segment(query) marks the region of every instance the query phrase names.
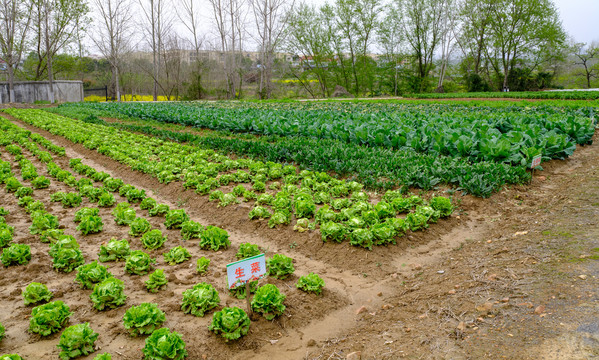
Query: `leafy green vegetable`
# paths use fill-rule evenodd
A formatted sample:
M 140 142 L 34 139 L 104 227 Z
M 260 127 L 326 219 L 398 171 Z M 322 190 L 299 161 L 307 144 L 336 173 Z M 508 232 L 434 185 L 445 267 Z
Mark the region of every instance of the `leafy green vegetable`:
M 320 229 L 321 235 L 323 242 L 330 240 L 332 240 L 339 243 L 345 240 L 347 236 L 347 231 L 346 227 L 342 224 L 330 221 L 322 223 Z
M 74 236 L 66 235 L 62 234 L 64 235 L 59 235 L 57 241 L 50 245 L 49 254 L 51 257 L 55 257 L 59 250 L 68 248 L 69 249 L 79 249 L 80 246 Z
M 197 264 L 196 269 L 199 274 L 202 275 L 206 273 L 209 265 L 210 263 L 210 259 L 207 258 L 202 256 L 197 260 Z
M 125 202 L 124 203 L 120 203 L 113 209 L 112 214 L 115 218 L 115 222 L 119 225 L 128 225 L 136 218 L 136 214 L 134 209 L 130 208 L 130 204 Z
M 65 208 L 69 208 L 76 207 L 80 205 L 82 201 L 81 195 L 79 193 L 75 192 L 69 192 L 64 195 L 60 201 L 61 201 L 63 207 Z
M 93 360 L 112 360 L 112 356 L 108 353 L 102 353 L 104 354 L 99 354 L 95 356 Z
M 284 279 L 295 271 L 292 259 L 282 254 L 276 254 L 271 258 L 266 260 L 266 264 L 269 275 L 279 279 Z
M 21 187 L 16 190 L 15 195 L 19 199 L 26 196 L 31 196 L 33 193 L 33 189 L 28 187 Z M 55 201 L 53 200 L 52 200 L 54 195 L 58 194 L 56 193 L 51 195 L 51 201 Z
M 114 276 L 109 271 L 105 266 L 101 265 L 96 261 L 91 262 L 91 263 L 79 266 L 77 269 L 77 273 L 75 279 L 75 281 L 79 283 L 82 289 L 92 289 L 94 285 Z
M 193 288 L 185 290 L 183 294 L 182 304 L 181 308 L 184 313 L 188 313 L 196 316 L 203 317 L 206 313 L 220 304 L 220 298 L 218 293 L 214 287 L 210 284 L 204 283 L 200 283 L 193 286 Z
M 313 292 L 320 295 L 323 287 L 325 286 L 325 284 L 321 277 L 315 273 L 309 273 L 308 275 L 300 277 L 296 285 L 297 288 L 306 292 Z
M 54 301 L 32 308 L 32 315 L 30 321 L 29 331 L 42 336 L 47 336 L 61 330 L 63 326 L 67 323 L 69 318 L 72 314 L 68 306 L 61 301 Z
M 187 260 L 191 259 L 191 255 L 187 249 L 181 246 L 177 246 L 164 254 L 164 261 L 170 265 L 175 265 L 183 262 Z
M 109 207 L 113 206 L 116 202 L 115 198 L 114 198 L 113 194 L 107 191 L 102 191 L 99 196 L 98 199 L 98 206 L 101 207 Z
M 296 225 L 295 224 L 293 230 L 301 233 L 309 230 L 313 230 L 315 229 L 316 223 L 310 223 L 310 220 L 307 218 L 302 218 L 297 220 Z
M 53 296 L 53 292 L 49 291 L 46 285 L 41 283 L 31 282 L 25 289 L 22 293 L 25 305 L 35 304 L 43 302 L 47 302 L 51 300 Z
M 0 341 L 4 338 L 5 332 L 5 328 L 0 322 Z M 0 356 L 0 359 L 2 359 L 2 356 Z
M 126 197 L 128 202 L 133 203 L 141 202 L 146 196 L 145 190 L 141 189 L 131 188 L 126 192 L 124 196 Z
M 113 238 L 105 245 L 101 245 L 99 255 L 98 253 L 99 261 L 104 262 L 112 261 L 123 260 L 130 254 L 130 246 L 127 240 L 123 239 L 119 240 Z
M 184 240 L 198 239 L 202 236 L 201 235 L 204 230 L 204 226 L 197 222 L 189 220 L 184 222 L 181 227 L 181 235 Z
M 155 262 L 148 254 L 140 250 L 133 250 L 130 254 L 126 259 L 126 263 L 125 268 L 126 272 L 131 274 L 144 275 L 151 271 Z
M 102 220 L 100 216 L 95 216 L 87 216 L 82 218 L 79 224 L 76 229 L 84 235 L 92 234 L 101 232 L 103 228 L 103 224 Z
M 267 320 L 271 320 L 283 313 L 286 307 L 282 304 L 286 297 L 284 294 L 281 294 L 279 289 L 273 284 L 267 284 L 257 289 L 251 304 L 253 310 L 259 313 L 262 313 Z
M 149 250 L 154 250 L 162 247 L 166 241 L 167 237 L 163 235 L 161 230 L 157 229 L 153 229 L 143 234 L 141 238 L 141 242 L 144 247 Z
M 141 201 L 140 205 L 140 209 L 145 210 L 149 210 L 155 207 L 157 203 L 155 199 L 148 197 L 147 197 Z
M 279 225 L 288 225 L 290 221 L 291 215 L 288 210 L 276 210 L 272 215 L 268 223 L 269 228 L 273 228 Z
M 166 214 L 165 219 L 165 225 L 168 229 L 172 229 L 181 228 L 183 223 L 191 219 L 189 217 L 183 209 L 179 209 L 177 210 L 171 210 Z
M 46 212 L 41 210 L 32 213 L 31 216 L 32 224 L 29 228 L 31 234 L 40 234 L 44 231 L 50 229 L 55 229 L 59 227 L 58 219 L 57 217 Z
M 158 292 L 162 286 L 166 285 L 168 282 L 165 275 L 164 274 L 164 270 L 162 269 L 156 269 L 154 272 L 149 275 L 149 279 L 145 282 L 146 287 L 149 292 L 154 293 Z
M 124 183 L 123 180 L 115 178 L 108 178 L 103 181 L 103 183 L 105 188 L 112 192 L 117 192 Z
M 13 243 L 8 247 L 3 249 L 2 253 L 0 256 L 0 260 L 5 267 L 13 265 L 23 265 L 28 263 L 31 259 L 30 246 L 25 244 L 19 244 Z
M 236 340 L 248 333 L 250 324 L 250 320 L 245 311 L 237 307 L 226 307 L 219 311 L 214 313 L 211 324 L 209 325 L 208 329 L 216 334 L 221 333 L 221 336 L 227 340 L 225 341 Z
M 158 305 L 154 303 L 143 303 L 137 306 L 133 306 L 127 310 L 123 317 L 123 322 L 124 326 L 129 332 L 131 336 L 150 335 L 166 321 L 166 317 L 164 312 L 158 308 Z
M 62 333 L 57 347 L 61 350 L 59 356 L 61 360 L 67 360 L 81 356 L 84 356 L 92 353 L 95 351 L 94 344 L 100 334 L 93 331 L 89 325 L 89 323 L 80 323 L 66 328 Z
M 14 177 L 9 177 L 4 180 L 4 182 L 6 186 L 6 190 L 9 192 L 16 192 L 19 188 L 23 187 L 21 183 Z
M 137 217 L 137 218 L 130 222 L 129 227 L 130 225 L 129 235 L 136 237 L 142 236 L 144 234 L 149 231 L 150 231 L 151 227 L 151 226 L 150 222 L 146 219 L 142 217 Z
M 258 246 L 258 245 L 253 244 L 249 243 L 241 243 L 240 246 L 236 256 L 239 260 L 247 258 L 254 256 L 259 255 L 261 252 Z
M 160 216 L 165 215 L 170 212 L 170 209 L 168 205 L 164 204 L 158 204 L 153 207 L 153 208 L 149 210 L 149 215 L 152 216 Z
M 33 198 L 30 196 L 25 196 L 21 198 L 19 198 L 18 202 L 18 206 L 23 207 L 27 207 L 34 202 Z
M 295 203 L 295 216 L 298 218 L 312 218 L 314 215 L 316 211 L 316 206 L 312 200 L 301 200 L 296 202 Z
M 81 222 L 81 221 L 84 217 L 93 216 L 99 216 L 99 209 L 95 208 L 92 208 L 84 207 L 80 209 L 75 213 L 74 222 Z
M 70 273 L 78 267 L 84 264 L 85 261 L 82 253 L 79 249 L 69 248 L 60 248 L 53 254 L 53 268 L 59 271 L 62 271 L 66 273 Z
M 257 219 L 267 219 L 271 217 L 271 213 L 269 212 L 267 208 L 260 206 L 255 206 L 249 213 L 248 215 L 250 220 Z
M 109 277 L 94 286 L 93 290 L 90 296 L 90 300 L 92 301 L 94 308 L 100 311 L 110 308 L 110 309 L 115 308 L 124 304 L 127 298 L 127 297 L 124 293 L 124 284 L 122 280 L 113 277 Z
M 445 197 L 440 196 L 438 197 L 433 197 L 430 202 L 430 206 L 434 209 L 438 211 L 439 211 L 441 217 L 446 217 L 451 216 L 452 213 L 454 208 L 452 204 L 450 199 Z
M 167 328 L 161 328 L 156 330 L 146 339 L 145 346 L 143 349 L 144 359 L 151 360 L 182 360 L 187 356 L 187 352 L 185 348 L 185 344 L 180 333 L 174 331 L 172 332 Z
M 416 231 L 428 228 L 428 222 L 427 224 L 428 219 L 427 215 L 426 215 L 419 213 L 411 213 L 406 216 L 405 222 L 407 227 L 408 228 L 412 231 Z
M 45 212 L 45 207 L 44 203 L 38 200 L 30 202 L 26 205 L 26 212 L 32 215 L 39 211 L 44 212 Z M 20 200 L 22 200 L 27 198 L 29 197 L 25 197 Z
M 43 176 L 38 176 L 31 181 L 32 187 L 35 189 L 44 189 L 49 187 L 50 185 L 50 180 Z
M 199 245 L 203 249 L 210 249 L 214 251 L 218 251 L 221 248 L 227 249 L 231 244 L 229 240 L 229 235 L 227 231 L 218 227 L 209 225 L 206 229 L 201 235 Z
M 12 241 L 14 228 L 10 227 L 5 224 L 0 224 L 0 248 L 3 248 L 9 246 L 9 245 Z
M 374 236 L 371 230 L 367 229 L 363 229 L 359 228 L 354 230 L 350 233 L 350 244 L 356 246 L 360 246 L 372 250 L 372 246 L 374 243 Z

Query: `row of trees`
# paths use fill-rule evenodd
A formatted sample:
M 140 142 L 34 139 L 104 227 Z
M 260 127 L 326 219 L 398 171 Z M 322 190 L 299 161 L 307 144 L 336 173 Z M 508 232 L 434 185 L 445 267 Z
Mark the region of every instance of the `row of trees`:
M 447 80 L 459 73 L 469 90 L 541 88 L 548 85 L 559 66 L 574 58 L 577 67 L 583 70 L 588 87 L 599 72 L 597 65 L 598 47 L 569 43 L 552 0 L 393 0 L 384 3 L 380 0 L 339 0 L 319 6 L 292 0 L 174 0 L 141 0 L 0 0 L 0 59 L 4 61 L 10 90 L 16 76 L 37 80 L 48 79 L 52 85 L 54 75 L 61 71 L 53 66 L 55 57 L 71 54 L 82 63 L 86 53 L 99 51 L 108 66 L 94 66 L 94 75 L 110 85 L 112 95 L 119 100 L 123 86 L 145 84 L 138 90 L 151 92 L 155 100 L 160 95 L 179 96 L 183 93 L 192 98 L 200 98 L 210 91 L 218 97 L 239 98 L 250 81 L 258 98 L 272 98 L 275 87 L 274 79 L 290 79 L 311 96 L 331 96 L 339 84 L 355 95 L 386 93 L 397 95 L 404 92 L 444 91 Z M 294 66 L 277 55 L 283 52 L 295 55 Z M 248 60 L 247 50 L 257 50 L 258 61 Z M 205 57 L 205 50 L 217 51 L 217 58 Z M 191 61 L 182 57 L 181 49 L 192 53 Z M 109 76 L 98 75 L 98 69 L 109 69 Z M 86 66 L 80 66 L 83 78 Z M 26 65 L 19 66 L 26 55 Z M 148 60 L 142 53 L 151 54 Z

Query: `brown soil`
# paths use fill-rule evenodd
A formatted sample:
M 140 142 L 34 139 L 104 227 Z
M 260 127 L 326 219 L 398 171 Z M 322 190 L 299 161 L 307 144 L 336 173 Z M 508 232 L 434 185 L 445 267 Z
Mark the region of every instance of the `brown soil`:
M 16 122 L 67 148 L 67 157 L 57 162 L 66 169 L 69 158 L 82 158 L 84 163 L 109 173 L 145 190 L 160 202 L 185 209 L 196 222 L 224 227 L 231 234 L 232 248 L 217 253 L 200 250 L 195 242 L 183 243 L 178 232 L 164 229 L 162 218 L 152 218 L 137 207 L 137 212 L 169 235 L 166 248 L 151 252 L 171 278 L 166 290 L 155 295 L 145 292 L 143 283 L 148 277 L 125 275 L 123 263 L 107 263 L 114 275 L 126 282 L 127 305 L 101 313 L 92 308 L 88 290 L 79 290 L 73 275 L 53 272 L 47 246 L 28 233 L 29 217 L 18 207 L 14 196 L 0 191 L 0 203 L 11 211 L 6 221 L 16 228 L 15 242 L 31 244 L 33 259 L 27 266 L 3 268 L 0 280 L 0 299 L 4 307 L 0 320 L 7 328 L 7 336 L 0 344 L 0 353 L 18 352 L 26 358 L 57 358 L 58 334 L 43 340 L 26 333 L 31 309 L 24 306 L 19 292 L 32 281 L 45 282 L 55 293 L 55 298 L 66 302 L 74 313 L 69 324 L 88 321 L 100 335 L 97 345 L 117 359 L 139 359 L 145 339 L 128 337 L 120 318 L 129 307 L 145 301 L 156 302 L 167 314 L 167 327 L 182 333 L 191 359 L 344 359 L 352 352 L 360 351 L 363 359 L 478 359 L 483 358 L 540 359 L 584 359 L 598 354 L 599 329 L 596 286 L 597 280 L 599 194 L 598 153 L 596 145 L 579 149 L 571 159 L 543 164 L 545 170 L 528 186 L 510 187 L 486 200 L 460 196 L 460 207 L 451 218 L 433 225 L 427 230 L 404 237 L 398 246 L 379 247 L 370 252 L 343 244 L 322 243 L 317 232 L 298 234 L 290 228 L 269 229 L 264 222 L 247 221 L 248 203 L 222 209 L 176 183 L 165 185 L 103 156 L 47 132 Z M 211 317 L 199 318 L 180 312 L 181 292 L 202 280 L 213 284 L 221 293 L 221 305 L 245 306 L 245 301 L 230 297 L 225 290 L 224 265 L 232 261 L 241 242 L 252 242 L 267 250 L 267 254 L 284 253 L 295 259 L 296 275 L 284 281 L 269 279 L 287 295 L 285 315 L 271 322 L 257 316 L 249 335 L 237 342 L 227 343 L 206 329 Z M 75 210 L 49 202 L 49 193 L 68 190 L 64 184 L 53 181 L 50 190 L 36 190 L 34 198 L 45 201 L 49 211 L 58 216 L 67 233 L 77 236 L 87 261 L 95 260 L 100 243 L 113 237 L 128 238 L 128 228 L 115 225 L 109 209 L 100 210 L 105 225 L 103 233 L 81 237 L 72 221 Z M 322 296 L 304 294 L 294 287 L 297 277 L 312 271 L 319 273 L 327 284 Z M 174 266 L 165 266 L 161 253 L 180 244 L 191 250 L 193 260 Z M 204 278 L 195 274 L 195 259 L 204 255 L 212 260 L 210 273 Z M 28 156 L 44 175 L 45 166 Z M 132 248 L 141 249 L 140 242 L 132 239 Z M 12 160 L 3 150 L 1 159 Z

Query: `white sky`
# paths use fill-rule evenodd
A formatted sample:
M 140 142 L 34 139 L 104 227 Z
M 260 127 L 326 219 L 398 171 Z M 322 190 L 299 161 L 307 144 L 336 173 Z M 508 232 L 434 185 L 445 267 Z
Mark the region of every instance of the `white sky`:
M 564 28 L 577 42 L 582 42 L 589 43 L 593 41 L 599 42 L 599 0 L 553 0 L 560 12 Z

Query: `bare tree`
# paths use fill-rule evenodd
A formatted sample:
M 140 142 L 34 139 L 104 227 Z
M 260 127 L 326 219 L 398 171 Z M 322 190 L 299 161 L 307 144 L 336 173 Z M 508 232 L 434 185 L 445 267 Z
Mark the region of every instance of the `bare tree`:
M 260 65 L 259 70 L 260 76 L 258 93 L 261 99 L 267 99 L 271 97 L 272 87 L 272 72 L 274 64 L 275 51 L 279 48 L 283 40 L 290 12 L 294 4 L 294 0 L 289 1 L 287 0 L 250 0 L 256 26 L 260 55 Z
M 144 27 L 150 47 L 152 51 L 152 76 L 154 81 L 153 90 L 153 100 L 158 101 L 158 88 L 160 87 L 159 80 L 161 72 L 161 57 L 160 55 L 163 50 L 164 45 L 164 41 L 167 35 L 171 31 L 172 23 L 172 18 L 165 7 L 169 4 L 166 0 L 139 0 L 140 6 L 146 23 Z
M 129 51 L 129 44 L 131 33 L 131 20 L 132 16 L 131 9 L 131 4 L 129 0 L 94 0 L 94 3 L 101 17 L 100 21 L 98 22 L 96 35 L 91 38 L 97 47 L 110 64 L 112 79 L 112 83 L 114 87 L 114 91 L 117 101 L 121 101 L 120 81 L 119 70 L 123 56 Z
M 579 65 L 583 67 L 584 75 L 586 80 L 586 84 L 587 88 L 591 88 L 591 78 L 598 78 L 599 67 L 593 65 L 593 60 L 597 60 L 599 57 L 599 45 L 595 43 L 590 44 L 587 48 L 586 43 L 578 43 L 574 45 L 574 54 L 578 59 L 575 63 L 575 65 Z
M 85 17 L 89 10 L 85 0 L 34 0 L 33 15 L 34 16 L 33 25 L 35 29 L 38 56 L 37 77 L 39 77 L 44 69 L 47 73 L 49 84 L 49 98 L 51 103 L 55 102 L 54 89 L 53 58 L 58 52 L 70 44 L 75 38 L 77 34 L 77 24 L 84 23 L 80 20 Z
M 8 76 L 9 90 L 9 102 L 15 102 L 14 86 L 15 68 L 19 64 L 26 45 L 26 41 L 31 21 L 31 12 L 33 5 L 33 1 L 13 0 L 0 0 L 0 59 L 6 63 Z
M 437 87 L 438 92 L 443 92 L 443 86 L 450 57 L 455 45 L 457 37 L 458 37 L 461 30 L 461 24 L 459 14 L 458 0 L 441 0 L 442 14 L 441 26 L 442 26 L 440 45 L 441 49 L 441 58 L 439 70 L 439 77 Z

